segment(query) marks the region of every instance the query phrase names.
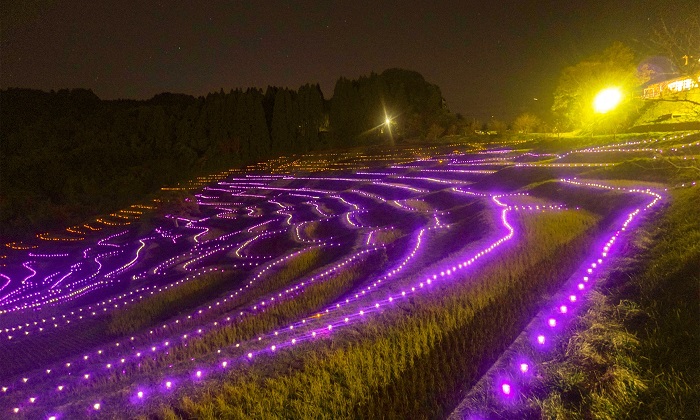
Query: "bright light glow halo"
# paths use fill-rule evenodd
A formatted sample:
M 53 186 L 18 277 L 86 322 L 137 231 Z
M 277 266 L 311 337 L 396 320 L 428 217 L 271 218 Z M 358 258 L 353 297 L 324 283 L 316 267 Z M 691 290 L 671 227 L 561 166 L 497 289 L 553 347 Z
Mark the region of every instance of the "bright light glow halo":
M 602 90 L 597 94 L 594 100 L 593 105 L 595 112 L 604 114 L 612 110 L 618 106 L 622 99 L 623 95 L 619 88 L 615 87 L 611 87 Z

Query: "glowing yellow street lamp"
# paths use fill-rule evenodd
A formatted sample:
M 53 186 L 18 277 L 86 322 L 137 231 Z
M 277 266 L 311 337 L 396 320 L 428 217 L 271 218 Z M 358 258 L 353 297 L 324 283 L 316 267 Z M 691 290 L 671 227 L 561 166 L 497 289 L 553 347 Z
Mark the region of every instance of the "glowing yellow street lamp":
M 391 145 L 393 146 L 394 142 L 392 130 L 392 117 L 390 117 L 386 111 L 386 109 L 384 109 L 384 114 L 385 118 L 384 122 L 385 123 L 380 125 L 381 128 L 380 132 L 383 134 L 386 130 L 388 132 L 390 140 Z
M 595 112 L 603 114 L 608 112 L 614 109 L 621 101 L 623 96 L 621 92 L 618 88 L 612 87 L 614 88 L 607 88 L 600 91 L 596 96 L 594 100 L 593 105 Z

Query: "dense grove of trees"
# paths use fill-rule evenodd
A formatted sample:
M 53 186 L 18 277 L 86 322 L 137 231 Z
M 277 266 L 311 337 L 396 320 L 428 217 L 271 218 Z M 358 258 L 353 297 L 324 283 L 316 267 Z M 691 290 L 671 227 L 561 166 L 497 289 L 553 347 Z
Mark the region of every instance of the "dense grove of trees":
M 77 223 L 93 215 L 113 211 L 157 191 L 161 186 L 188 179 L 199 173 L 210 172 L 289 154 L 382 141 L 387 139 L 380 129 L 370 130 L 384 121 L 383 103 L 394 118 L 393 124 L 399 136 L 424 136 L 441 134 L 448 117 L 439 88 L 426 82 L 419 73 L 392 68 L 379 75 L 375 74 L 355 80 L 339 79 L 332 100 L 325 100 L 319 86 L 307 84 L 296 90 L 274 87 L 211 93 L 204 97 L 164 93 L 147 100 L 100 100 L 91 90 L 77 89 L 46 92 L 27 89 L 0 90 L 0 236 L 7 239 L 28 233 Z
M 341 142 L 350 138 L 360 142 L 374 138 L 383 131 L 386 116 L 390 118 L 394 136 L 403 137 L 437 137 L 449 127 L 452 116 L 445 109 L 441 92 L 438 86 L 427 83 L 419 73 L 396 69 L 389 69 L 378 75 L 373 73 L 368 77 L 362 77 L 357 80 L 339 79 L 336 83 L 330 110 L 330 125 L 335 135 L 334 139 Z

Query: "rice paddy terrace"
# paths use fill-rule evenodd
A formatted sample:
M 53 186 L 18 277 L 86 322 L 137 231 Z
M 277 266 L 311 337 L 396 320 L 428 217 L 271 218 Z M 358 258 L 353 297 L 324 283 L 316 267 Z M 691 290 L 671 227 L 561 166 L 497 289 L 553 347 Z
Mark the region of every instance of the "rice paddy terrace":
M 470 144 L 306 155 L 273 161 L 193 184 L 199 212 L 168 215 L 168 220 L 146 231 L 135 222 L 146 206 L 136 206 L 61 233 L 41 233 L 33 242 L 5 244 L 0 267 L 0 414 L 1 418 L 165 417 L 370 417 L 393 416 L 446 417 L 497 359 L 500 371 L 481 381 L 482 392 L 493 392 L 493 402 L 514 403 L 528 392 L 527 383 L 567 331 L 599 279 L 613 266 L 636 228 L 662 210 L 669 189 L 694 186 L 693 182 L 671 185 L 656 183 L 645 173 L 620 181 L 600 179 L 637 159 L 686 161 L 695 159 L 700 149 L 698 134 L 630 140 L 609 145 L 545 153 L 517 142 L 486 149 Z M 504 353 L 518 335 L 526 337 L 516 352 Z M 474 406 L 461 407 L 459 416 L 469 416 Z

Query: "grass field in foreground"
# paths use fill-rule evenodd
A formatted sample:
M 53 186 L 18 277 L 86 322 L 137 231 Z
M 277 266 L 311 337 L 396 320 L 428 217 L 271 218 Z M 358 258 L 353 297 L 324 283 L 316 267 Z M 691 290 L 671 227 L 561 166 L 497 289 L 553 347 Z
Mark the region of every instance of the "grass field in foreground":
M 636 269 L 606 294 L 598 294 L 592 307 L 582 320 L 581 327 L 556 361 L 547 367 L 546 381 L 542 385 L 549 395 L 531 403 L 539 407 L 544 418 L 584 419 L 589 418 L 657 418 L 692 419 L 700 412 L 700 366 L 697 361 L 700 344 L 699 304 L 700 288 L 700 220 L 697 215 L 700 204 L 700 187 L 673 191 L 671 204 L 662 219 L 647 230 L 647 247 L 636 258 Z
M 277 358 L 264 360 L 243 371 L 232 373 L 224 379 L 204 385 L 198 392 L 180 398 L 173 406 L 157 408 L 157 418 L 348 418 L 443 418 L 459 401 L 461 389 L 475 381 L 520 331 L 537 309 L 543 295 L 553 291 L 578 264 L 581 253 L 587 249 L 598 218 L 584 211 L 565 211 L 520 217 L 517 223 L 521 241 L 496 256 L 479 271 L 457 279 L 452 283 L 436 287 L 432 292 L 398 304 L 400 310 L 387 312 L 360 325 L 340 332 L 338 338 L 306 348 L 303 353 L 280 353 Z M 552 259 L 560 262 L 555 265 L 549 264 Z

